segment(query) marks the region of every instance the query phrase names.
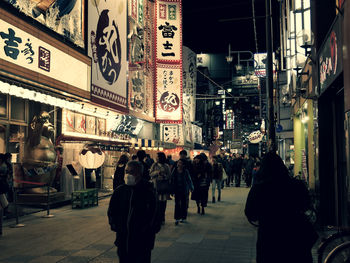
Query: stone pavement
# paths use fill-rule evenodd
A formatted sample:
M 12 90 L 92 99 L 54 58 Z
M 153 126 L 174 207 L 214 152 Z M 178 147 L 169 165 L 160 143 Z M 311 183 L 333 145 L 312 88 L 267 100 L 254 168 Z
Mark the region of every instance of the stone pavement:
M 96 263 L 109 262 L 118 263 L 116 249 L 113 245 L 115 234 L 110 231 L 106 214 L 109 198 L 100 201 L 99 206 L 81 210 L 73 209 L 69 206 L 54 209 L 50 212 L 56 217 L 50 218 L 41 218 L 47 212 L 41 212 L 19 218 L 21 223 L 26 225 L 22 228 L 9 228 L 15 221 L 5 221 L 5 226 L 3 230 L 3 235 L 0 239 L 0 263 L 24 263 L 28 262 L 35 263 L 67 262 L 71 263 L 80 262 L 87 262 Z M 194 201 L 190 201 L 188 222 L 175 226 L 173 217 L 174 209 L 174 201 L 168 201 L 166 217 L 166 223 L 157 235 L 155 247 L 152 253 L 152 262 L 157 263 L 194 262 L 220 262 L 251 263 L 255 262 L 256 229 L 247 222 L 243 213 L 246 197 L 249 189 L 243 188 L 225 187 L 222 192 L 222 202 L 213 203 L 209 202 L 206 211 L 206 215 L 197 215 Z M 211 200 L 211 193 L 208 199 Z

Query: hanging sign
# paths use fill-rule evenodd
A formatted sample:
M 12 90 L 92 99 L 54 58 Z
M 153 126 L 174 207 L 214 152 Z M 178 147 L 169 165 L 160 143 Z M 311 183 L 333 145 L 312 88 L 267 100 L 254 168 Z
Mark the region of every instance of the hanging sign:
M 127 0 L 120 0 L 118 1 L 88 1 L 89 18 L 88 23 L 88 53 L 92 60 L 92 71 L 91 100 L 99 104 L 104 105 L 127 113 L 127 52 Z
M 342 59 L 343 55 L 342 52 L 342 43 L 341 34 L 342 30 L 341 27 L 342 23 L 341 19 L 338 15 L 333 25 L 332 29 L 326 39 L 321 50 L 319 57 L 319 65 L 320 87 L 320 94 L 334 81 L 343 70 Z
M 181 63 L 182 59 L 182 26 L 181 21 L 182 19 L 181 0 L 158 0 L 156 3 L 156 57 L 157 61 L 166 62 Z
M 182 72 L 181 67 L 177 65 L 158 64 L 156 72 L 156 92 L 155 96 L 156 102 L 156 121 L 160 122 L 173 123 L 182 123 L 182 87 L 181 89 L 182 78 L 181 80 Z
M 90 66 L 57 48 L 26 32 L 17 27 L 10 24 L 5 21 L 0 19 L 0 59 L 9 62 L 26 69 L 32 71 L 33 77 L 38 75 L 36 74 L 45 75 L 34 78 L 37 79 L 47 79 L 47 77 L 59 82 L 59 86 L 63 88 L 66 86 L 72 89 L 73 87 L 84 91 L 88 91 L 90 84 Z M 20 70 L 15 74 L 21 74 Z
M 259 130 L 257 131 L 255 131 L 251 133 L 248 137 L 249 142 L 254 144 L 256 143 L 260 143 L 258 142 L 262 141 L 263 135 Z

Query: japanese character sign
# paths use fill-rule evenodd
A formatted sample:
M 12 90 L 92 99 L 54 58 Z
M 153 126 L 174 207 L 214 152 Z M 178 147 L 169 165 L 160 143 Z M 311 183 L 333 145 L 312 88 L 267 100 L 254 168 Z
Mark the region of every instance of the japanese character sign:
M 180 61 L 181 59 L 182 36 L 181 17 L 181 0 L 176 1 L 159 0 L 157 3 L 157 16 L 156 18 L 157 22 L 156 31 L 157 61 Z
M 128 5 L 126 0 L 118 1 L 88 1 L 88 18 L 89 16 L 88 27 L 89 37 L 88 54 L 93 58 L 92 63 L 92 83 L 91 94 L 92 100 L 100 104 L 114 108 L 126 112 L 127 100 L 127 10 Z M 131 13 L 135 13 L 135 9 L 137 1 L 133 1 Z
M 156 118 L 158 121 L 171 122 L 177 123 L 182 121 L 182 102 L 181 79 L 181 67 L 177 65 L 169 65 L 157 64 L 157 80 L 156 103 Z
M 181 125 L 173 124 L 168 125 L 164 124 L 163 126 L 162 124 L 162 141 L 171 143 L 180 144 L 181 132 L 180 132 L 182 127 L 179 126 Z

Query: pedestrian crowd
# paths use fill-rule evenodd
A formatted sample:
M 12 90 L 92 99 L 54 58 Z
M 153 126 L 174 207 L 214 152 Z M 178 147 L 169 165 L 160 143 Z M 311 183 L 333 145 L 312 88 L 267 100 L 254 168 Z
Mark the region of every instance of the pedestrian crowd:
M 154 245 L 154 237 L 165 223 L 165 215 L 167 202 L 174 199 L 175 203 L 174 215 L 175 225 L 186 222 L 188 213 L 189 200 L 195 201 L 197 206 L 197 213 L 205 216 L 210 186 L 212 191 L 212 203 L 218 202 L 222 200 L 221 188 L 233 186 L 240 187 L 242 177 L 249 187 L 251 183 L 254 169 L 255 160 L 245 155 L 244 159 L 241 155 L 226 156 L 223 152 L 209 159 L 205 153 L 198 154 L 191 160 L 188 156 L 186 150 L 180 151 L 178 160 L 173 160 L 171 155 L 166 156 L 164 152 L 158 152 L 155 161 L 143 150 L 139 150 L 136 155 L 132 156 L 130 162 L 127 154 L 121 155 L 117 163 L 113 180 L 113 186 L 114 192 L 111 198 L 108 211 L 109 222 L 112 230 L 116 232 L 117 237 L 115 243 L 118 248 L 119 262 L 150 262 L 151 252 Z M 147 245 L 140 254 L 139 247 L 146 242 L 152 243 Z
M 301 215 L 307 207 L 307 200 L 308 191 L 290 178 L 287 168 L 277 154 L 267 154 L 262 161 L 257 157 L 239 154 L 227 155 L 223 152 L 210 158 L 205 153 L 197 154 L 191 161 L 185 150 L 180 151 L 178 160 L 174 161 L 170 155 L 166 156 L 164 152 L 158 152 L 155 161 L 142 149 L 129 161 L 128 155 L 122 155 L 117 164 L 113 181 L 114 192 L 110 200 L 108 211 L 108 217 L 111 230 L 117 233 L 115 242 L 120 263 L 144 263 L 151 262 L 151 252 L 154 246 L 155 237 L 165 223 L 165 215 L 167 202 L 174 199 L 175 203 L 174 216 L 175 226 L 186 222 L 188 213 L 189 200 L 195 201 L 197 206 L 197 213 L 205 216 L 210 186 L 212 191 L 212 204 L 223 201 L 222 191 L 223 187 L 240 187 L 243 180 L 246 187 L 251 187 L 247 200 L 245 212 L 249 222 L 258 221 L 257 263 L 268 262 L 278 262 L 279 252 L 271 249 L 283 243 L 278 240 L 286 240 L 292 247 L 298 236 L 296 236 L 297 231 L 292 232 L 285 236 L 282 232 L 274 233 L 279 217 L 295 219 L 295 228 L 305 229 L 305 220 Z M 311 240 L 300 253 L 294 253 L 293 262 L 310 262 Z M 292 251 L 284 247 L 283 254 Z M 281 202 L 287 204 L 283 210 Z M 296 193 L 301 195 L 299 199 L 295 197 Z M 289 234 L 293 237 L 288 241 Z M 270 237 L 276 237 L 275 241 Z

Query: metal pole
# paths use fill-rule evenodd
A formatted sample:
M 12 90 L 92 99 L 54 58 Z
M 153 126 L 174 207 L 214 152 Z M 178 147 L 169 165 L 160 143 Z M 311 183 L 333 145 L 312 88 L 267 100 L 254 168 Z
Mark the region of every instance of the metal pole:
M 267 52 L 266 75 L 267 92 L 268 112 L 268 131 L 269 151 L 276 151 L 276 143 L 275 124 L 274 116 L 273 93 L 273 74 L 272 51 L 272 34 L 271 11 L 271 5 L 270 0 L 265 0 L 266 6 L 266 46 Z
M 48 183 L 47 188 L 47 214 L 41 217 L 46 218 L 51 218 L 55 216 L 51 214 L 50 213 L 50 187 Z
M 14 189 L 14 198 L 15 208 L 16 224 L 14 225 L 9 226 L 12 228 L 14 228 L 24 227 L 24 224 L 19 224 L 18 208 L 17 205 L 17 189 L 16 187 L 12 188 Z

